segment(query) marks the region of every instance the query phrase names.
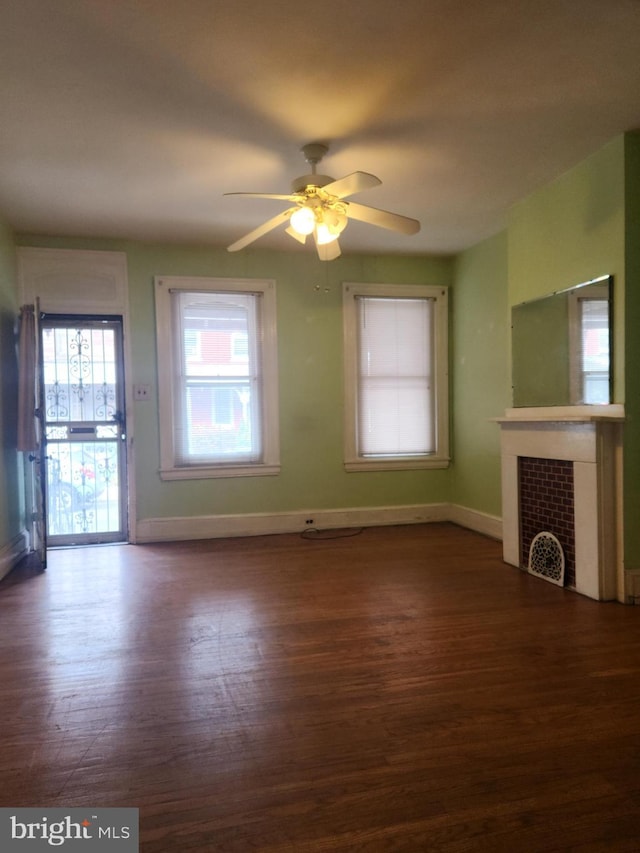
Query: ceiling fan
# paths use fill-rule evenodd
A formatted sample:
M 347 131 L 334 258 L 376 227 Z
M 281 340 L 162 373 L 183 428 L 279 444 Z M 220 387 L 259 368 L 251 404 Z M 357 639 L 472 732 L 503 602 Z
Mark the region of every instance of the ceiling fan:
M 408 235 L 417 233 L 421 226 L 417 220 L 376 208 L 348 201 L 347 197 L 381 184 L 376 176 L 363 172 L 357 171 L 337 180 L 329 176 L 317 174 L 316 167 L 328 150 L 328 146 L 321 143 L 310 143 L 301 148 L 304 158 L 311 166 L 311 174 L 306 174 L 293 180 L 290 194 L 253 193 L 241 192 L 224 194 L 256 198 L 271 199 L 289 202 L 292 206 L 268 220 L 229 246 L 228 251 L 238 251 L 280 225 L 289 222 L 285 232 L 301 243 L 305 243 L 307 236 L 312 234 L 320 260 L 329 261 L 341 255 L 338 239 L 350 218 Z

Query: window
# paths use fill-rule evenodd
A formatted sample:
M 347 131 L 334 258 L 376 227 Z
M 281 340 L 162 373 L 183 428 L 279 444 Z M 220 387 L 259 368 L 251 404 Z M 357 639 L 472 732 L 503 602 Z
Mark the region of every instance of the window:
M 275 328 L 275 284 L 267 281 L 161 277 L 155 281 L 160 415 L 161 473 L 162 479 L 244 476 L 275 474 L 279 472 L 276 335 Z
M 431 286 L 363 284 L 346 283 L 343 287 L 344 342 L 345 354 L 345 466 L 348 471 L 447 467 L 448 461 L 448 401 L 447 292 L 445 288 Z

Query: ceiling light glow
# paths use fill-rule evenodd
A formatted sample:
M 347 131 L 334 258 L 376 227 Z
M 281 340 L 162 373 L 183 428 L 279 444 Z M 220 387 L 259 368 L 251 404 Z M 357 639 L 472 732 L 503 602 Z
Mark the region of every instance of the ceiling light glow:
M 313 232 L 316 220 L 314 212 L 311 208 L 303 206 L 294 211 L 290 218 L 290 225 L 299 235 L 307 235 Z

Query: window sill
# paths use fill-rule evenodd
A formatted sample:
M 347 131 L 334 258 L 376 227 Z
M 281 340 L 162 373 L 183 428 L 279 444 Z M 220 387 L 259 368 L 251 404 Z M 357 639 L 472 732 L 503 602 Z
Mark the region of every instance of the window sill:
M 362 459 L 345 461 L 344 466 L 346 472 L 408 470 L 443 469 L 448 468 L 450 463 L 450 457 L 432 456 L 427 458 L 399 459 Z
M 161 469 L 159 473 L 162 480 L 168 481 L 219 478 L 271 476 L 280 475 L 280 465 L 252 465 L 236 466 L 230 465 L 228 466 L 194 466 L 175 468 Z

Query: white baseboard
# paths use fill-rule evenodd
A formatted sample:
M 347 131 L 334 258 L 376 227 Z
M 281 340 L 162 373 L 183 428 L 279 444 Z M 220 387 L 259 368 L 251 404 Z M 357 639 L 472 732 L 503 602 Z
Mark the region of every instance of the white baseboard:
M 6 576 L 28 552 L 28 536 L 26 530 L 22 532 L 0 549 L 0 579 Z
M 636 569 L 634 570 L 626 570 L 624 575 L 625 581 L 625 586 L 623 603 L 640 605 L 640 570 Z
M 472 509 L 451 503 L 449 506 L 449 515 L 448 520 L 461 526 L 475 531 L 497 540 L 502 541 L 502 521 L 501 517 L 491 515 Z
M 499 519 L 471 510 L 444 503 L 388 507 L 371 507 L 322 510 L 298 510 L 290 512 L 210 516 L 140 519 L 136 526 L 136 542 L 140 543 L 248 536 L 299 532 L 308 528 L 329 529 L 424 523 L 428 522 L 451 521 L 495 538 L 501 539 L 501 524 Z

